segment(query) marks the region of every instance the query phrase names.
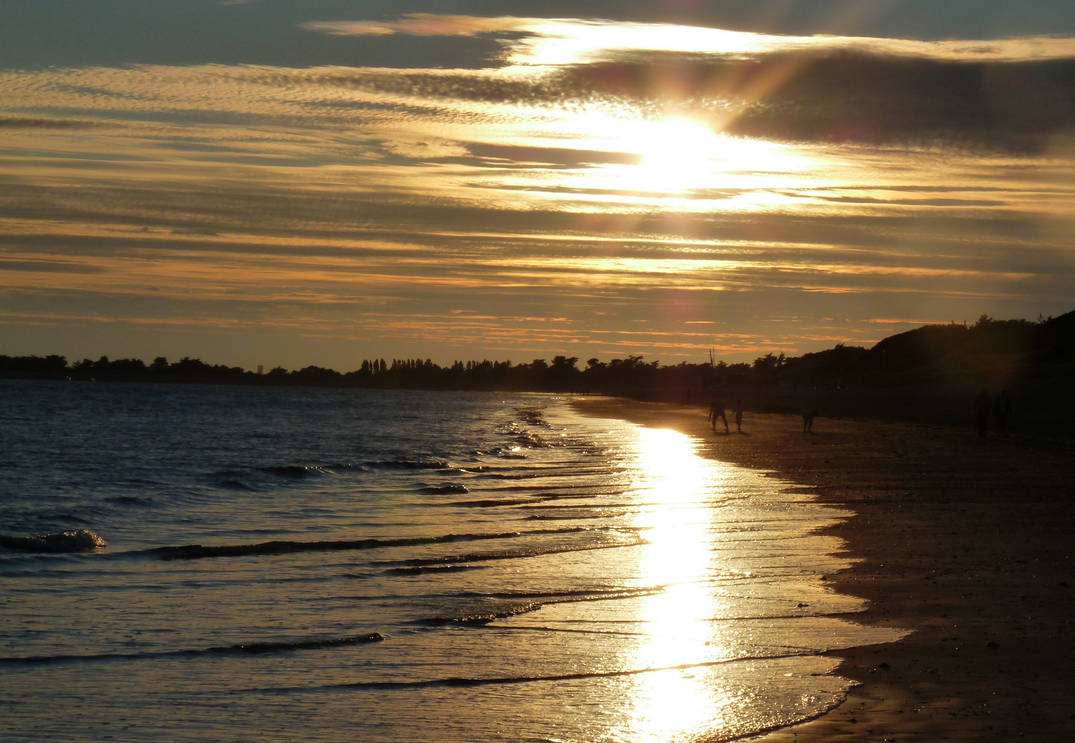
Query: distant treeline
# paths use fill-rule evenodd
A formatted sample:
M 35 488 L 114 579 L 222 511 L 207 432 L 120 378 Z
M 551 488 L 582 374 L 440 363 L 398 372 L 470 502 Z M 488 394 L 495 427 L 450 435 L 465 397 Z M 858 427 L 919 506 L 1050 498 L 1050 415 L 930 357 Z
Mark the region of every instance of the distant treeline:
M 983 315 L 975 324 L 928 325 L 884 339 L 871 348 L 840 345 L 828 350 L 795 357 L 769 353 L 749 363 L 681 363 L 669 366 L 635 356 L 605 362 L 593 357 L 580 367 L 578 358 L 565 356 L 514 364 L 509 361 L 459 361 L 443 367 L 427 359 L 370 359 L 349 373 L 313 366 L 291 371 L 278 367 L 263 374 L 188 358 L 172 362 L 161 356 L 147 364 L 137 359 L 86 359 L 70 364 L 60 355 L 11 357 L 0 355 L 0 378 L 260 385 L 292 385 L 400 389 L 514 390 L 603 393 L 644 399 L 698 402 L 717 395 L 731 403 L 739 397 L 749 409 L 788 410 L 806 402 L 835 414 L 865 413 L 925 419 L 950 419 L 963 409 L 966 395 L 982 388 L 1023 388 L 1028 400 L 1037 386 L 1044 389 L 1042 405 L 1055 401 L 1055 389 L 1071 391 L 1075 375 L 1075 311 L 1054 319 L 997 321 Z
M 62 355 L 16 357 L 0 356 L 0 378 L 52 379 L 56 380 L 357 387 L 393 389 L 455 389 L 466 390 L 601 391 L 637 393 L 658 388 L 692 386 L 700 390 L 717 382 L 747 383 L 753 368 L 783 363 L 783 357 L 768 356 L 756 361 L 754 367 L 747 364 L 681 364 L 669 367 L 634 356 L 605 362 L 593 358 L 580 370 L 577 357 L 556 356 L 551 362 L 541 359 L 515 364 L 509 361 L 458 361 L 443 367 L 428 359 L 364 360 L 358 369 L 345 373 L 313 365 L 294 371 L 279 367 L 262 374 L 235 367 L 213 365 L 188 357 L 172 363 L 162 356 L 147 364 L 138 359 L 85 359 L 70 365 Z

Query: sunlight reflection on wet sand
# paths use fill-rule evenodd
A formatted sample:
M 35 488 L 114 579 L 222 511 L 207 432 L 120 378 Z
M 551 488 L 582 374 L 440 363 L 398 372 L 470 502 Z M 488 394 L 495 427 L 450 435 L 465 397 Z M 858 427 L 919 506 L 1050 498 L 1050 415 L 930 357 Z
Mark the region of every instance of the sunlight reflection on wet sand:
M 722 740 L 811 717 L 838 703 L 849 683 L 830 674 L 836 662 L 818 654 L 832 647 L 859 644 L 853 637 L 861 632 L 861 644 L 894 639 L 828 615 L 824 608 L 788 609 L 807 591 L 827 592 L 808 566 L 799 563 L 797 552 L 811 553 L 807 562 L 830 561 L 835 568 L 842 559 L 824 555 L 839 544 L 809 533 L 840 513 L 781 492 L 781 484 L 756 473 L 698 456 L 696 440 L 675 431 L 640 428 L 635 430 L 632 494 L 639 506 L 632 523 L 646 543 L 632 552 L 634 565 L 621 565 L 625 578 L 634 573 L 638 585 L 660 588 L 625 610 L 623 620 L 636 622 L 645 639 L 623 650 L 622 666 L 655 670 L 632 675 L 608 736 L 613 740 L 638 741 Z M 804 538 L 815 547 L 783 547 Z M 786 621 L 797 610 L 803 620 Z
M 671 430 L 639 429 L 638 460 L 648 478 L 641 498 L 653 503 L 639 514 L 636 523 L 648 543 L 641 553 L 639 572 L 644 583 L 667 586 L 664 593 L 647 598 L 640 617 L 647 625 L 649 638 L 638 650 L 637 667 L 663 667 L 690 664 L 710 655 L 719 640 L 709 619 L 718 615 L 715 594 L 705 580 L 713 557 L 708 526 L 712 511 L 702 502 L 719 470 L 708 466 L 693 453 L 689 437 Z M 722 689 L 709 687 L 705 679 L 688 667 L 639 676 L 633 696 L 629 727 L 637 740 L 671 740 L 705 727 L 721 706 Z

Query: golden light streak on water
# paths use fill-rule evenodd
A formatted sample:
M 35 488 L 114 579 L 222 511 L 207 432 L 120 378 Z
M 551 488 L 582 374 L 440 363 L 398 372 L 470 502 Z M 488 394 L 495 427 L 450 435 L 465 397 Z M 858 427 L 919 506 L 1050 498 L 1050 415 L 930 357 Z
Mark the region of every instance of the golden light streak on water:
M 647 639 L 638 649 L 634 665 L 641 668 L 670 668 L 663 672 L 642 674 L 636 678 L 627 715 L 630 739 L 640 741 L 670 741 L 688 737 L 713 725 L 728 702 L 726 692 L 698 669 L 673 667 L 688 666 L 719 652 L 720 636 L 710 619 L 719 614 L 718 598 L 708 581 L 714 556 L 710 527 L 713 507 L 705 502 L 707 493 L 712 493 L 720 469 L 697 457 L 690 437 L 672 430 L 638 429 L 638 458 L 646 482 L 638 497 L 647 504 L 634 521 L 648 545 L 640 552 L 639 577 L 644 584 L 666 586 L 664 591 L 645 600 L 639 617 L 646 627 Z

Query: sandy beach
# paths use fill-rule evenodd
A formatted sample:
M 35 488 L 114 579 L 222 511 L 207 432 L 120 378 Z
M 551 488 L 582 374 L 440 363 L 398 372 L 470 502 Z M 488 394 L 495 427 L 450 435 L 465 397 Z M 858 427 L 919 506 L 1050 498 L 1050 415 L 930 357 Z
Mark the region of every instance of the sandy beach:
M 811 434 L 803 433 L 799 416 L 745 413 L 742 433 L 710 430 L 702 408 L 587 396 L 573 401 L 580 412 L 682 431 L 703 439 L 703 455 L 767 471 L 810 488 L 822 500 L 850 507 L 856 515 L 832 530 L 859 561 L 853 568 L 825 578 L 835 590 L 867 598 L 871 607 L 857 621 L 914 630 L 899 643 L 840 651 L 841 673 L 859 683 L 842 705 L 817 720 L 755 738 L 766 743 L 822 741 L 1064 741 L 1075 737 L 1075 706 L 1069 698 L 1075 685 L 1075 464 L 1072 441 L 1037 437 L 1018 429 L 981 439 L 970 425 L 962 427 L 818 418 Z

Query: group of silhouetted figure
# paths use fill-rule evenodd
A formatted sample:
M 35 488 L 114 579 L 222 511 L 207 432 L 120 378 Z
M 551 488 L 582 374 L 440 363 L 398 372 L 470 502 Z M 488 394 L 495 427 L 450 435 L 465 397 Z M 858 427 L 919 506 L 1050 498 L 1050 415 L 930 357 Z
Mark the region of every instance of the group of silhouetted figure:
M 986 438 L 990 425 L 991 418 L 998 433 L 1006 433 L 1012 411 L 1012 403 L 1010 395 L 1006 389 L 1002 391 L 993 398 L 987 389 L 983 388 L 975 399 L 974 406 L 976 428 L 980 437 Z
M 986 438 L 991 425 L 998 434 L 1007 432 L 1012 413 L 1012 400 L 1008 390 L 1003 389 L 994 398 L 987 389 L 983 388 L 974 401 L 975 422 L 979 437 Z M 723 423 L 725 434 L 731 433 L 726 411 L 727 406 L 722 398 L 712 398 L 707 414 L 707 419 L 715 434 L 718 420 Z M 819 414 L 818 408 L 806 408 L 801 413 L 804 433 L 812 433 L 814 420 Z M 736 399 L 733 409 L 737 432 L 742 433 L 743 408 L 741 399 Z
M 707 416 L 707 421 L 711 423 L 712 429 L 715 433 L 718 418 L 723 422 L 725 433 L 730 433 L 730 429 L 726 414 L 726 406 L 723 400 L 714 399 L 710 404 Z M 741 400 L 737 399 L 734 406 L 734 413 L 737 432 L 742 433 L 743 408 Z
M 722 399 L 715 398 L 710 403 L 707 415 L 707 421 L 711 424 L 712 430 L 716 432 L 717 421 L 719 420 L 723 423 L 725 435 L 731 432 L 726 413 L 727 406 Z M 803 433 L 811 433 L 814 420 L 819 412 L 815 407 L 802 411 Z M 736 399 L 733 409 L 737 432 L 742 434 L 743 407 L 741 399 Z

